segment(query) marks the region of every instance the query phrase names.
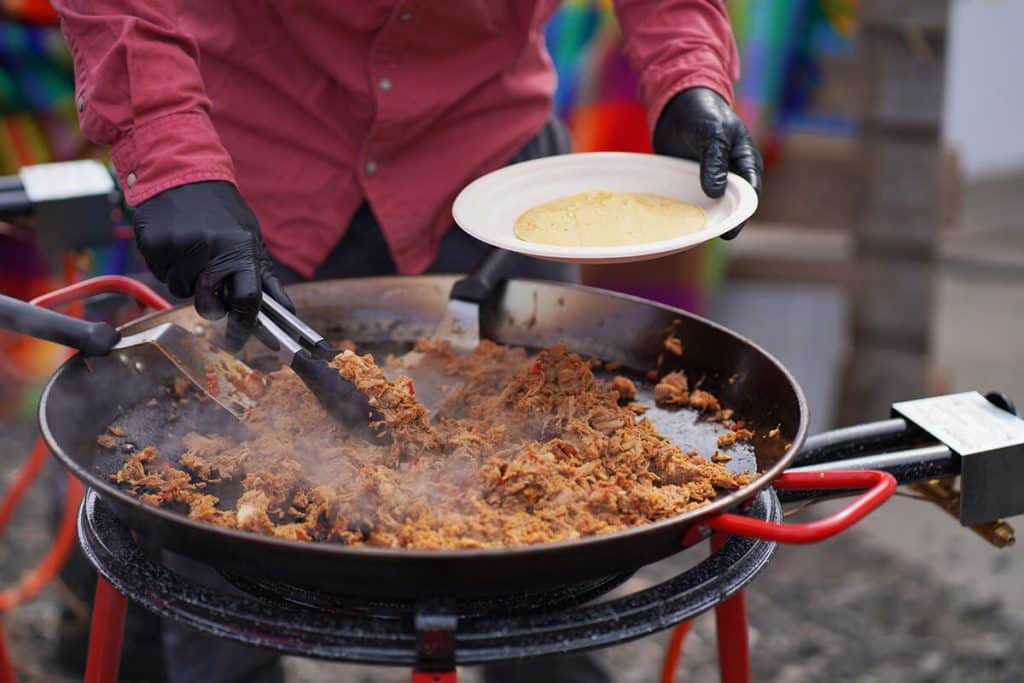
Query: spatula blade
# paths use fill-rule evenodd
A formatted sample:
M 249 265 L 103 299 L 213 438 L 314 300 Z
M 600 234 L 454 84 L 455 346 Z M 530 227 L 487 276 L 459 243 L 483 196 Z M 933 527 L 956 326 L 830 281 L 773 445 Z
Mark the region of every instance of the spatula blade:
M 124 349 L 142 344 L 153 344 L 200 390 L 239 420 L 246 411 L 257 404 L 254 395 L 263 385 L 262 375 L 222 349 L 204 339 L 195 336 L 174 323 L 164 323 L 138 333 L 124 337 L 115 348 Z
M 480 336 L 479 317 L 479 305 L 474 302 L 451 298 L 448 302 L 445 316 L 436 328 L 435 337 L 448 342 L 456 352 L 469 352 L 476 348 L 479 343 Z

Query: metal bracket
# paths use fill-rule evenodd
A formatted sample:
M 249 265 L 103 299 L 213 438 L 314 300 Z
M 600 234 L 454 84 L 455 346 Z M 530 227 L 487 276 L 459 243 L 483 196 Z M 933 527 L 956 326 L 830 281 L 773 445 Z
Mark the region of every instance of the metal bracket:
M 976 391 L 896 403 L 892 407 L 892 415 L 903 417 L 940 441 L 959 457 L 961 477 L 959 519 L 965 527 L 1024 513 L 1024 497 L 1019 493 L 1024 480 L 1024 420 L 995 404 L 997 396 L 988 399 Z
M 419 608 L 414 618 L 414 624 L 416 636 L 416 654 L 415 673 L 421 675 L 419 679 L 414 676 L 414 681 L 421 680 L 432 683 L 454 681 L 455 670 L 455 632 L 457 625 L 457 618 L 452 611 L 441 609 Z
M 78 160 L 74 161 L 42 164 L 21 167 L 18 178 L 28 204 L 27 208 L 35 218 L 35 228 L 41 246 L 47 251 L 79 249 L 92 246 L 109 244 L 113 239 L 112 211 L 118 202 L 117 189 L 109 170 L 96 160 Z

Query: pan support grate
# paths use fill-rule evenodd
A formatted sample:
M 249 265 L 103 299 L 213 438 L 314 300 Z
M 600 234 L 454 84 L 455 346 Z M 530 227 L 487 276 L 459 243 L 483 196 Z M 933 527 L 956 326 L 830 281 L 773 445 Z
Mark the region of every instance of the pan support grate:
M 88 493 L 79 514 L 79 536 L 84 552 L 101 576 L 122 595 L 151 611 L 213 635 L 291 655 L 372 664 L 412 667 L 415 680 L 454 681 L 454 666 L 523 659 L 607 647 L 663 630 L 726 603 L 757 575 L 774 553 L 775 543 L 731 536 L 701 563 L 651 588 L 602 601 L 594 599 L 622 583 L 629 575 L 601 579 L 524 596 L 504 596 L 462 604 L 436 599 L 418 603 L 348 603 L 334 595 L 326 596 L 257 578 L 232 575 L 227 577 L 245 593 L 241 596 L 214 591 L 174 572 L 153 559 L 136 544 L 130 532 L 92 490 Z M 762 491 L 744 513 L 768 521 L 781 521 L 781 506 L 773 490 Z M 115 620 L 92 631 L 92 640 L 119 646 L 122 624 Z

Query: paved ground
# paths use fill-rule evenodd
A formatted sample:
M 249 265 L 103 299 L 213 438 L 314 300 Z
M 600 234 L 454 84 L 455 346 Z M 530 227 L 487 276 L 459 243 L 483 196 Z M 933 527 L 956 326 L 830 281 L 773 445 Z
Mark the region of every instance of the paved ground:
M 938 511 L 918 501 L 896 500 L 842 539 L 811 547 L 782 549 L 750 593 L 755 680 L 785 683 L 809 681 L 1024 681 L 1024 590 L 1024 549 L 994 550 Z M 944 241 L 946 264 L 940 277 L 935 355 L 954 389 L 1001 388 L 1024 405 L 1024 365 L 1020 362 L 1024 333 L 1024 233 L 1018 216 L 1024 215 L 1023 183 L 981 186 L 967 195 L 965 226 Z M 51 588 L 38 600 L 6 616 L 5 624 L 24 681 L 70 680 L 55 670 L 51 659 L 57 614 L 55 589 Z M 46 541 L 46 492 L 37 488 L 0 541 L 0 584 L 7 585 L 42 551 Z M 616 682 L 656 681 L 665 634 L 606 651 Z M 349 681 L 384 682 L 408 680 L 405 672 L 288 660 L 289 681 Z M 713 681 L 715 652 L 712 620 L 701 618 L 688 641 L 680 681 Z M 5 424 L 0 429 L 0 487 L 13 473 L 10 464 L 20 461 L 31 436 L 29 429 Z M 843 317 L 843 303 L 827 292 L 803 291 L 810 310 Z M 835 373 L 819 360 L 806 363 L 821 368 L 813 377 L 801 378 L 811 391 L 827 394 Z M 653 567 L 632 580 L 635 588 L 680 568 L 681 558 Z M 807 358 L 807 354 L 784 343 L 786 334 L 776 331 L 777 352 Z M 758 339 L 773 339 L 771 328 L 747 331 Z M 790 317 L 799 315 L 799 307 L 780 303 Z M 793 292 L 780 291 L 778 301 L 794 301 Z M 463 680 L 477 681 L 476 672 L 466 671 Z M 771 315 L 757 325 L 770 325 Z

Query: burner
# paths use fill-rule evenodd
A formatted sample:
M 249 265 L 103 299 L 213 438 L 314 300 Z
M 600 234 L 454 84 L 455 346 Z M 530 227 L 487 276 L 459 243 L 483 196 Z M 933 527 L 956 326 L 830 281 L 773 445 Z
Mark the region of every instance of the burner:
M 715 607 L 749 583 L 767 563 L 776 544 L 743 537 L 733 537 L 700 564 L 652 588 L 598 603 L 588 602 L 622 583 L 628 576 L 609 577 L 535 593 L 456 602 L 385 602 L 351 601 L 268 580 L 231 574 L 228 579 L 249 595 L 239 597 L 210 590 L 175 573 L 149 558 L 133 541 L 130 530 L 119 521 L 93 490 L 88 493 L 79 516 L 79 535 L 84 552 L 101 575 L 134 603 L 208 633 L 291 655 L 376 664 L 418 666 L 418 670 L 439 671 L 454 662 L 472 664 L 586 650 L 608 646 L 660 631 Z M 771 489 L 761 492 L 745 513 L 750 516 L 776 522 L 781 520 L 781 506 Z
M 250 577 L 222 570 L 222 575 L 237 588 L 272 605 L 285 601 L 301 607 L 354 616 L 358 615 L 384 619 L 407 618 L 423 610 L 423 605 L 411 600 L 389 601 L 343 596 L 333 592 L 321 592 L 268 579 Z M 629 579 L 632 573 L 553 587 L 547 590 L 480 598 L 471 598 L 442 602 L 434 602 L 433 609 L 449 612 L 460 618 L 484 616 L 507 616 L 572 607 L 592 600 L 614 589 Z

